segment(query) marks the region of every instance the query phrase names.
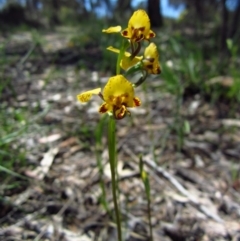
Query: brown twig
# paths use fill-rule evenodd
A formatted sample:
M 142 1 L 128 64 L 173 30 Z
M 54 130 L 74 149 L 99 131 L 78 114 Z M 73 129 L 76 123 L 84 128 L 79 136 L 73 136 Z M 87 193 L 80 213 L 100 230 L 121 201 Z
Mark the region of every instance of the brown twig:
M 149 157 L 144 157 L 146 158 L 143 158 L 144 163 L 154 170 L 156 172 L 162 176 L 166 179 L 180 192 L 189 199 L 190 203 L 207 216 L 212 219 L 220 223 L 221 223 L 225 222 L 217 215 L 213 213 L 206 207 L 200 203 L 199 202 L 196 198 L 181 185 L 174 176 L 164 169 L 156 165 L 156 163 L 148 158 Z

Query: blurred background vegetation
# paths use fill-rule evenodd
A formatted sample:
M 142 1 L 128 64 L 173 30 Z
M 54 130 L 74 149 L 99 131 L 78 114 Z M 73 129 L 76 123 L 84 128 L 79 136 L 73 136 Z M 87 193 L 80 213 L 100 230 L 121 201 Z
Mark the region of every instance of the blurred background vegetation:
M 2 0 L 0 3 L 0 30 L 5 38 L 10 33 L 14 31 L 25 30 L 30 30 L 34 41 L 41 45 L 41 33 L 48 31 L 53 31 L 60 26 L 66 26 L 74 28 L 75 34 L 72 35 L 68 43 L 70 47 L 76 47 L 86 49 L 92 49 L 103 45 L 114 44 L 116 38 L 111 40 L 105 36 L 99 37 L 99 32 L 92 30 L 102 28 L 114 24 L 125 23 L 134 10 L 138 8 L 142 8 L 146 9 L 150 17 L 152 26 L 159 32 L 157 40 L 159 49 L 162 53 L 161 58 L 163 66 L 167 63 L 174 66 L 172 70 L 176 71 L 177 77 L 184 78 L 184 85 L 192 90 L 197 91 L 201 90 L 208 91 L 212 82 L 206 86 L 205 80 L 221 75 L 231 75 L 233 78 L 238 73 L 234 72 L 239 65 L 239 50 L 240 28 L 240 0 L 204 0 L 200 1 L 196 0 L 147 0 L 143 1 L 125 0 L 67 0 Z M 228 89 L 224 88 L 224 93 L 218 93 L 217 96 L 226 95 L 231 98 L 240 99 L 239 92 L 239 84 L 235 83 L 237 78 L 234 78 L 234 82 Z M 182 8 L 182 12 L 173 18 L 166 17 L 166 8 L 162 9 L 163 2 L 176 9 Z M 114 68 L 108 60 L 109 54 L 101 64 L 101 66 L 97 66 L 97 60 L 93 67 L 96 68 Z M 79 60 L 76 55 L 74 62 L 79 65 L 86 65 L 82 61 L 83 57 Z M 4 53 L 11 51 L 9 48 L 4 52 L 4 44 L 2 41 L 2 57 L 1 59 L 4 63 Z M 216 81 L 224 85 L 229 85 L 218 79 Z
M 239 53 L 240 33 L 240 0 L 169 0 L 169 6 L 183 11 L 175 18 L 167 17 L 162 6 L 162 0 L 148 0 L 144 1 L 124 0 L 21 0 L 1 0 L 0 5 L 0 28 L 1 34 L 0 43 L 0 170 L 7 175 L 1 175 L 0 181 L 4 180 L 10 174 L 16 177 L 15 171 L 19 172 L 21 166 L 25 166 L 26 156 L 25 143 L 19 141 L 29 127 L 34 125 L 46 110 L 42 109 L 40 103 L 31 108 L 27 105 L 14 106 L 12 99 L 18 100 L 20 90 L 15 88 L 16 79 L 28 78 L 42 71 L 47 65 L 51 65 L 51 69 L 43 82 L 43 89 L 47 88 L 48 83 L 54 78 L 62 75 L 61 66 L 74 65 L 76 71 L 83 69 L 90 71 L 114 72 L 115 66 L 115 57 L 110 53 L 106 53 L 105 47 L 112 45 L 116 47 L 119 37 L 114 35 L 110 37 L 100 33 L 101 29 L 115 24 L 119 24 L 125 27 L 128 19 L 134 10 L 140 8 L 146 9 L 150 17 L 152 26 L 157 35 L 156 42 L 161 56 L 162 72 L 161 77 L 165 82 L 158 87 L 163 91 L 167 91 L 177 96 L 177 100 L 180 105 L 184 99 L 190 98 L 198 94 L 207 101 L 217 105 L 221 102 L 226 103 L 227 107 L 223 114 L 224 117 L 238 118 L 237 110 L 239 110 L 240 94 L 240 75 L 239 71 L 240 65 Z M 67 38 L 64 48 L 53 52 L 52 48 L 56 45 L 55 40 L 51 40 L 52 47 L 44 48 L 46 41 L 45 34 L 56 33 Z M 23 37 L 22 33 L 30 33 L 27 43 L 15 44 L 11 35 L 15 35 L 15 40 Z M 181 136 L 183 131 L 177 130 L 178 135 Z M 84 125 L 80 131 L 84 132 Z M 32 85 L 29 81 L 26 85 Z

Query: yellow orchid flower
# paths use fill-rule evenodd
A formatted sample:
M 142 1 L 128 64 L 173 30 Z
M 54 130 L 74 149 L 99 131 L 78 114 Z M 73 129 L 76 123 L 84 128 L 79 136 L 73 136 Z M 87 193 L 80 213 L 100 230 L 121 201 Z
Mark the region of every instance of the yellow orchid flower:
M 143 62 L 143 64 L 142 68 L 146 70 L 149 74 L 160 74 L 161 72 L 161 67 L 159 61 L 159 54 L 157 48 L 157 46 L 153 43 L 152 43 L 145 49 L 144 53 L 144 57 L 142 56 L 136 56 L 132 59 L 131 60 L 131 55 L 129 52 L 125 52 L 125 53 L 120 63 L 121 68 L 125 70 L 126 70 L 133 66 L 141 61 Z M 111 46 L 106 49 L 119 54 L 120 52 L 120 50 Z
M 128 23 L 128 28 L 127 28 L 121 32 L 122 36 L 127 38 L 131 40 L 133 42 L 138 42 L 144 39 L 147 40 L 148 40 L 151 38 L 155 37 L 155 33 L 151 30 L 150 29 L 150 20 L 147 14 L 144 10 L 138 10 L 134 12 Z
M 157 48 L 157 47 L 154 43 L 150 43 L 150 45 L 145 49 L 144 54 L 143 62 L 144 68 L 150 74 L 160 74 L 161 72 L 161 67 L 159 61 L 159 54 Z
M 145 11 L 140 9 L 140 10 L 135 11 L 129 20 L 128 25 L 128 27 L 121 32 L 122 36 L 128 39 L 132 42 L 139 42 L 142 40 L 148 40 L 151 38 L 155 37 L 156 35 L 150 28 L 150 20 L 146 12 Z M 115 27 L 111 27 L 107 29 L 103 29 L 102 31 L 106 33 L 113 33 L 120 32 L 121 30 L 121 26 L 117 26 Z
M 102 113 L 111 112 L 114 116 L 116 119 L 120 119 L 124 118 L 126 114 L 130 114 L 130 111 L 126 108 L 131 107 L 136 107 L 141 105 L 141 102 L 139 98 L 135 97 L 134 90 L 134 89 L 131 83 L 124 76 L 120 75 L 117 75 L 110 78 L 104 88 L 102 93 L 101 94 L 101 89 L 99 88 L 82 93 L 77 96 L 77 99 L 81 102 L 85 102 L 89 101 L 93 94 L 95 94 L 99 95 L 103 98 L 104 102 L 100 107 L 98 112 Z

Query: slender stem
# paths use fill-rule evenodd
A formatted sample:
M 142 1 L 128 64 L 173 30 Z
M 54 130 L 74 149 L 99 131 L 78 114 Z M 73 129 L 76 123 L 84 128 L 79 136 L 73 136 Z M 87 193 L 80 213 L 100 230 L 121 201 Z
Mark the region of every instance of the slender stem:
M 150 184 L 148 176 L 148 174 L 144 171 L 143 166 L 143 161 L 142 156 L 140 156 L 139 161 L 139 168 L 141 176 L 142 181 L 144 185 L 146 195 L 147 199 L 147 207 L 148 217 L 149 225 L 150 237 L 150 241 L 153 241 L 152 225 L 151 220 L 151 203 L 150 188 Z
M 110 214 L 110 211 L 107 200 L 106 199 L 106 192 L 105 185 L 103 177 L 104 170 L 103 167 L 101 154 L 102 152 L 102 144 L 103 127 L 106 122 L 106 116 L 104 116 L 99 123 L 95 131 L 96 144 L 96 148 L 95 152 L 96 152 L 97 165 L 99 170 L 100 180 L 100 186 L 102 193 L 101 197 L 100 198 L 101 203 L 107 212 Z
M 148 176 L 146 172 L 144 171 L 143 170 L 143 166 L 141 167 L 142 169 L 142 178 L 144 183 L 146 195 L 147 197 L 147 207 L 148 217 L 149 225 L 150 237 L 150 241 L 153 241 L 152 224 L 151 219 L 151 202 L 150 189 L 151 191 L 150 186 L 150 184 Z
M 114 203 L 114 207 L 115 211 L 116 219 L 118 234 L 118 241 L 122 241 L 121 226 L 121 222 L 119 208 L 117 199 L 117 195 L 116 172 L 116 133 L 115 135 L 116 125 L 115 120 L 111 115 L 109 119 L 108 132 L 108 145 L 109 157 L 111 173 L 112 191 L 113 199 Z
M 150 240 L 153 241 L 153 234 L 152 230 L 151 215 L 151 202 L 150 198 L 147 198 L 148 205 L 147 209 L 148 207 L 148 216 L 149 226 L 150 236 Z
M 120 53 L 119 51 L 116 67 L 116 75 L 119 75 L 120 73 L 120 63 L 125 53 L 125 50 L 129 47 L 129 43 L 127 41 L 123 40 L 122 41 L 120 49 Z

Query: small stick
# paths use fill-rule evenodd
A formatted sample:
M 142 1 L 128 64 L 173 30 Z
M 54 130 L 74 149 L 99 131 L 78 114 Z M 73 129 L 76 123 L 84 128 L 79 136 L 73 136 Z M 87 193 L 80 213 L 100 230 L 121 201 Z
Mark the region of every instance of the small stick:
M 216 221 L 216 222 L 223 223 L 223 220 L 217 215 L 211 212 L 208 208 L 201 204 L 199 202 L 194 196 L 190 193 L 178 182 L 176 178 L 164 169 L 158 166 L 157 166 L 155 162 L 149 159 L 145 158 L 145 160 L 143 157 L 143 162 L 159 174 L 163 176 L 166 179 L 173 185 L 174 185 L 176 189 L 189 199 L 192 204 L 193 204 L 202 212 L 207 216 L 212 219 Z

